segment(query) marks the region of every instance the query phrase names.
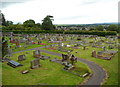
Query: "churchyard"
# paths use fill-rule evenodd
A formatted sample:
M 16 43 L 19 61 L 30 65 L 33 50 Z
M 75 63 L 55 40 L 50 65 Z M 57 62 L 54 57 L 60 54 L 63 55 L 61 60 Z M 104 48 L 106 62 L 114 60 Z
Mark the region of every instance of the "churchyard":
M 12 60 L 20 63 L 21 64 L 23 65 L 15 68 L 14 68 L 10 66 L 7 65 L 7 62 L 4 62 L 3 65 L 3 71 L 1 72 L 5 72 L 3 74 L 3 85 L 22 85 L 20 84 L 25 85 L 62 85 L 60 84 L 65 85 L 76 85 L 81 83 L 84 79 L 84 78 L 73 74 L 65 71 L 63 70 L 64 66 L 58 63 L 54 62 L 50 62 L 49 59 L 42 60 L 41 58 L 39 61 L 39 66 L 31 67 L 31 62 L 34 62 L 32 61 L 38 59 L 33 56 L 33 51 L 35 50 L 30 50 L 32 51 L 28 51 L 17 53 L 16 53 L 11 57 L 9 58 Z M 82 75 L 87 72 L 91 72 L 86 65 L 80 62 L 78 62 L 74 65 L 80 69 L 80 71 L 79 75 Z M 42 55 L 45 55 L 50 56 L 50 59 L 59 58 L 57 59 L 62 59 L 61 57 L 48 54 L 44 53 L 41 52 Z M 18 55 L 22 55 L 20 54 L 24 54 L 26 55 L 26 59 L 21 61 L 18 61 Z M 26 72 L 25 74 L 23 73 Z
M 4 37 L 8 40 L 8 54 L 2 61 L 3 77 L 3 85 L 10 85 L 8 84 L 15 85 L 44 85 L 76 85 L 80 84 L 93 73 L 87 65 L 79 61 L 77 61 L 77 59 L 82 58 L 87 60 L 92 61 L 96 64 L 97 64 L 105 70 L 107 74 L 107 76 L 103 84 L 106 85 L 117 85 L 118 83 L 118 78 L 117 80 L 118 74 L 118 51 L 119 47 L 118 38 L 115 36 L 110 36 L 102 37 L 94 35 L 85 35 L 65 34 L 33 34 L 27 35 L 29 34 L 19 35 L 16 34 L 14 35 L 11 34 Z M 48 53 L 41 52 L 42 50 L 61 54 L 61 57 L 59 56 Z M 11 73 L 10 75 L 8 74 Z M 85 77 L 83 76 L 86 75 Z

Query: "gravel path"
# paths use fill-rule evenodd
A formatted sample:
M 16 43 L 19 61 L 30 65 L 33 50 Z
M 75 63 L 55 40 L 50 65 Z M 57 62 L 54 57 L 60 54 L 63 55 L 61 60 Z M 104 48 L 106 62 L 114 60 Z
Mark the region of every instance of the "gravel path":
M 97 87 L 101 84 L 106 76 L 106 72 L 98 65 L 91 61 L 85 60 L 87 59 L 79 58 L 78 57 L 78 61 L 79 61 L 86 64 L 91 70 L 93 73 L 93 75 L 82 85 L 99 85 Z M 52 55 L 61 56 L 63 56 L 59 53 L 51 52 L 50 51 L 42 50 L 40 48 L 41 52 L 47 53 Z M 13 53 L 17 53 L 31 50 L 35 50 L 36 48 L 31 48 L 33 49 L 29 49 L 15 52 Z M 38 47 L 41 48 L 45 48 L 43 47 Z M 39 48 L 37 48 L 37 49 L 38 49 Z

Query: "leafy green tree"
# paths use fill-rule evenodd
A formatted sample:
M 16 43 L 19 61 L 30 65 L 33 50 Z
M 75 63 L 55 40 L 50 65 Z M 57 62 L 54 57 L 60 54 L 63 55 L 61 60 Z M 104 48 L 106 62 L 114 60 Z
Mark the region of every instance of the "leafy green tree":
M 13 22 L 11 21 L 6 21 L 6 26 L 13 25 Z
M 90 31 L 92 31 L 96 29 L 92 27 L 91 29 L 90 27 Z
M 25 27 L 35 27 L 35 21 L 31 19 L 27 20 L 23 23 L 24 28 Z
M 2 37 L 2 59 L 6 54 L 7 56 L 8 50 L 8 43 L 6 39 L 5 41 L 5 37 Z
M 117 31 L 118 33 L 119 29 L 118 31 L 118 26 L 114 24 L 110 25 L 109 25 L 107 29 L 109 31 Z
M 1 21 L 0 25 L 6 26 L 6 21 L 3 13 L 0 13 L 0 23 Z
M 36 27 L 41 27 L 40 23 L 36 23 Z
M 45 30 L 51 30 L 55 29 L 55 27 L 52 22 L 53 19 L 50 19 L 54 17 L 49 15 L 48 15 L 41 21 L 43 21 L 42 25 L 42 29 Z
M 7 30 L 13 30 L 18 31 L 25 30 L 24 26 L 23 25 L 18 23 L 18 24 L 11 25 L 7 26 Z
M 105 30 L 103 29 L 105 28 L 101 25 L 100 25 L 96 27 L 96 30 L 101 31 Z

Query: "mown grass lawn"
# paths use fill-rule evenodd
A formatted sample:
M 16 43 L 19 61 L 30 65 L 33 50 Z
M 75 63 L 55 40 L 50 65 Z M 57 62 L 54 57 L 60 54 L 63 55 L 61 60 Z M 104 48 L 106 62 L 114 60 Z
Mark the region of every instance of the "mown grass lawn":
M 91 52 L 94 50 L 99 51 L 103 49 L 99 48 L 95 48 L 89 47 L 89 49 L 84 51 L 85 50 L 79 49 L 75 49 L 72 53 L 77 57 L 83 58 L 94 62 L 101 66 L 102 67 L 106 70 L 109 77 L 104 84 L 105 85 L 118 85 L 118 53 L 116 54 L 115 55 L 111 60 L 107 60 L 99 59 L 92 57 L 91 56 Z M 114 49 L 112 50 L 116 50 L 118 49 Z M 74 53 L 77 52 L 79 53 Z
M 11 43 L 7 43 L 11 46 L 12 46 L 13 52 L 24 50 L 29 49 L 40 47 L 45 46 L 45 45 L 39 45 L 37 44 L 27 45 L 26 49 L 24 46 L 24 43 L 20 43 L 21 47 L 15 48 L 15 44 Z M 52 43 L 48 43 L 45 41 L 43 41 L 41 42 L 46 44 L 46 45 L 50 45 Z
M 25 54 L 26 56 L 26 60 L 19 62 L 19 63 L 23 64 L 23 66 L 15 68 L 11 68 L 13 67 L 7 65 L 6 63 L 2 63 L 2 68 L 3 72 L 2 74 L 3 78 L 2 79 L 3 85 L 39 85 L 37 84 L 42 85 L 42 84 L 51 85 L 76 85 L 81 83 L 82 81 L 83 83 L 84 78 L 79 77 L 73 74 L 62 70 L 64 66 L 54 62 L 49 62 L 49 60 L 40 60 L 41 67 L 36 69 L 30 69 L 30 61 L 36 58 L 33 57 L 33 56 L 32 52 L 34 51 L 27 51 L 30 53 L 26 54 L 26 52 L 22 52 L 14 54 L 13 57 L 9 58 L 15 61 L 17 61 L 17 59 L 18 55 Z M 82 69 L 89 70 L 87 71 L 91 72 L 86 65 L 80 62 L 78 62 L 77 61 L 76 66 L 81 68 Z M 52 55 L 51 55 L 44 53 L 41 52 L 42 55 L 50 56 L 52 58 L 56 58 L 54 57 L 60 58 L 60 57 Z M 19 73 L 23 70 L 27 70 L 25 69 L 29 70 L 29 73 L 27 74 L 23 74 Z M 83 72 L 85 71 L 81 71 L 81 73 Z
M 114 55 L 116 56 L 112 56 L 114 57 L 110 60 L 105 60 L 92 57 L 91 56 L 93 50 L 100 51 L 102 51 L 102 48 L 98 48 L 88 47 L 87 46 L 88 50 L 83 50 L 83 48 L 84 47 L 80 46 L 80 49 L 74 49 L 73 52 L 70 52 L 73 54 L 77 57 L 86 59 L 94 62 L 102 67 L 106 70 L 109 77 L 109 79 L 108 77 L 104 84 L 105 85 L 118 85 L 118 55 L 120 52 L 120 51 L 116 54 Z M 47 49 L 49 51 L 61 53 L 65 53 L 66 52 L 62 52 L 54 50 L 49 50 Z M 114 50 L 119 50 L 117 49 L 111 49 Z M 41 48 L 45 50 L 47 50 L 43 48 Z
M 0 85 L 2 85 L 2 63 L 0 61 Z

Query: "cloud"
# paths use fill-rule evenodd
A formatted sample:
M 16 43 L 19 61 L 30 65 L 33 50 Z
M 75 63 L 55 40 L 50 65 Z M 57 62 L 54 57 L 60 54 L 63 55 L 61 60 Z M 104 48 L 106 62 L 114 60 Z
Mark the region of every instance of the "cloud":
M 1 8 L 5 8 L 11 6 L 12 5 L 19 4 L 16 2 L 2 2 L 1 4 Z
M 27 2 L 21 3 L 17 3 L 13 5 L 9 5 L 5 8 L 2 8 L 2 12 L 4 13 L 7 20 L 11 20 L 15 22 L 24 22 L 25 20 L 32 19 L 36 21 L 37 22 L 41 23 L 41 20 L 47 15 L 52 15 L 54 16 L 54 20 L 53 23 L 58 24 L 80 24 L 91 23 L 108 22 L 117 22 L 118 17 L 117 16 L 118 11 L 117 7 L 118 3 L 118 0 L 83 0 L 27 0 L 29 1 L 24 0 Z
M 2 4 L 4 2 L 12 2 L 10 3 L 15 2 L 22 2 L 33 1 L 31 0 L 1 0 Z

